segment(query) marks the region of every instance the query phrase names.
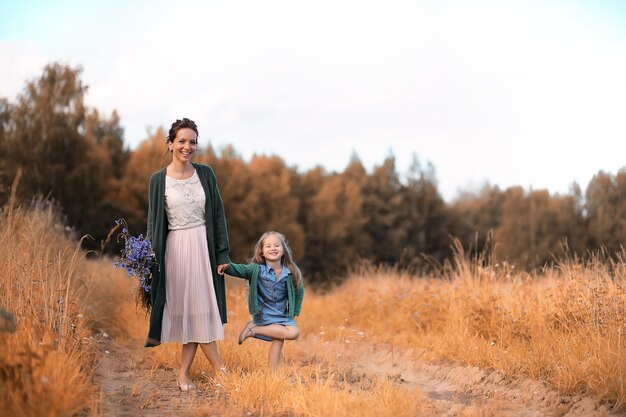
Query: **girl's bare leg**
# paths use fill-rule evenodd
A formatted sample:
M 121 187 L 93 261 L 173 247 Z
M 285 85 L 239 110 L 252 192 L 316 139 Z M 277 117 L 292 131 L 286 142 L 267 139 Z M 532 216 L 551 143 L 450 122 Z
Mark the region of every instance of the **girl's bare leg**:
M 181 367 L 179 373 L 179 383 L 184 384 L 188 384 L 191 382 L 189 378 L 189 371 L 195 355 L 197 349 L 198 343 L 188 343 L 182 345 Z
M 284 340 L 273 340 L 269 350 L 268 359 L 269 366 L 270 370 L 277 370 L 280 365 L 283 346 L 284 344 Z
M 223 369 L 223 364 L 219 355 L 216 342 L 212 342 L 208 343 L 201 343 L 200 345 L 201 349 L 213 368 L 216 373 Z
M 264 326 L 256 326 L 252 328 L 252 332 L 256 335 L 257 334 L 269 337 L 275 340 L 294 340 L 298 338 L 300 334 L 299 330 L 297 326 L 286 326 L 275 324 Z

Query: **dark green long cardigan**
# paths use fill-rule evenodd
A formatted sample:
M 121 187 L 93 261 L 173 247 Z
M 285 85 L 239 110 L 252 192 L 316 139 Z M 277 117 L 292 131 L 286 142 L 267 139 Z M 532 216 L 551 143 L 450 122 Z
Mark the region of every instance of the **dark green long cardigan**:
M 152 174 L 149 185 L 149 201 L 146 238 L 151 241 L 158 265 L 152 268 L 153 276 L 151 294 L 152 306 L 148 336 L 145 344 L 146 348 L 160 345 L 163 314 L 166 298 L 165 253 L 165 247 L 168 230 L 168 222 L 165 210 L 165 189 L 166 167 Z M 229 246 L 226 221 L 222 200 L 218 188 L 215 174 L 211 167 L 206 165 L 193 163 L 206 196 L 205 210 L 206 232 L 210 260 L 216 297 L 222 323 L 227 323 L 225 287 L 223 275 L 217 275 L 217 265 L 230 263 L 229 254 Z

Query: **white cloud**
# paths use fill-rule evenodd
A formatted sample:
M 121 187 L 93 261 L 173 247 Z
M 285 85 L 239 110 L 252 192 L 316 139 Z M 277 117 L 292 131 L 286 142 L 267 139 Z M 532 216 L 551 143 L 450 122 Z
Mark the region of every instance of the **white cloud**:
M 26 81 L 38 77 L 47 63 L 47 56 L 39 45 L 31 41 L 25 40 L 21 40 L 23 41 L 0 43 L 0 62 L 4 63 L 0 67 L 0 80 L 2 80 L 0 91 L 0 96 L 13 101 L 19 93 L 23 91 Z
M 435 165 L 441 192 L 450 199 L 458 188 L 487 179 L 504 187 L 516 184 L 565 192 L 574 179 L 584 185 L 600 168 L 613 173 L 621 167 L 624 151 L 626 46 L 607 22 L 590 17 L 587 10 L 566 4 L 534 2 L 449 1 L 303 2 L 282 1 L 214 2 L 183 2 L 172 8 L 166 2 L 133 3 L 122 10 L 103 6 L 85 16 L 72 16 L 74 31 L 49 32 L 49 46 L 29 45 L 37 53 L 19 53 L 20 45 L 9 43 L 0 44 L 1 62 L 16 62 L 9 82 L 0 87 L 0 95 L 23 84 L 18 78 L 35 76 L 45 61 L 59 58 L 84 66 L 84 81 L 91 86 L 87 102 L 106 112 L 118 109 L 131 146 L 145 137 L 145 128 L 169 124 L 174 118 L 184 115 L 198 120 L 202 138 L 211 139 L 215 145 L 231 144 L 247 158 L 253 153 L 277 153 L 291 165 L 309 168 L 320 163 L 331 169 L 344 169 L 354 149 L 368 167 L 381 163 L 392 147 L 401 171 L 407 169 L 413 153 Z M 0 75 L 9 74 L 5 65 Z

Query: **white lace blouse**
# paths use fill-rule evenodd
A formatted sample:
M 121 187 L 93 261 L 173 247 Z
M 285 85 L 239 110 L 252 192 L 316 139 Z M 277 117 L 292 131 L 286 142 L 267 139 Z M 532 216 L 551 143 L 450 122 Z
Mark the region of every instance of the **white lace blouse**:
M 198 176 L 196 170 L 189 179 L 180 180 L 172 178 L 166 175 L 165 200 L 165 209 L 168 220 L 170 230 L 194 227 L 205 223 L 205 203 L 206 197 Z

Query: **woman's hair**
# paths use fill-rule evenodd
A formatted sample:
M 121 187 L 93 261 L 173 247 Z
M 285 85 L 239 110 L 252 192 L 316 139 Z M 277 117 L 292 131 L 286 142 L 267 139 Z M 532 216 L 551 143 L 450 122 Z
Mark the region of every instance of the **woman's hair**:
M 180 129 L 188 128 L 193 130 L 198 137 L 198 129 L 196 124 L 193 120 L 186 118 L 181 119 L 177 119 L 171 126 L 169 130 L 167 138 L 166 137 L 166 142 L 170 142 L 174 140 L 177 134 Z
M 250 262 L 254 262 L 262 264 L 266 263 L 263 253 L 263 243 L 265 239 L 271 235 L 278 237 L 281 243 L 283 250 L 283 255 L 281 259 L 283 265 L 285 265 L 296 279 L 296 287 L 300 287 L 302 284 L 302 275 L 299 268 L 293 259 L 293 254 L 284 235 L 275 231 L 267 231 L 259 239 L 254 248 L 254 256 L 250 260 Z

